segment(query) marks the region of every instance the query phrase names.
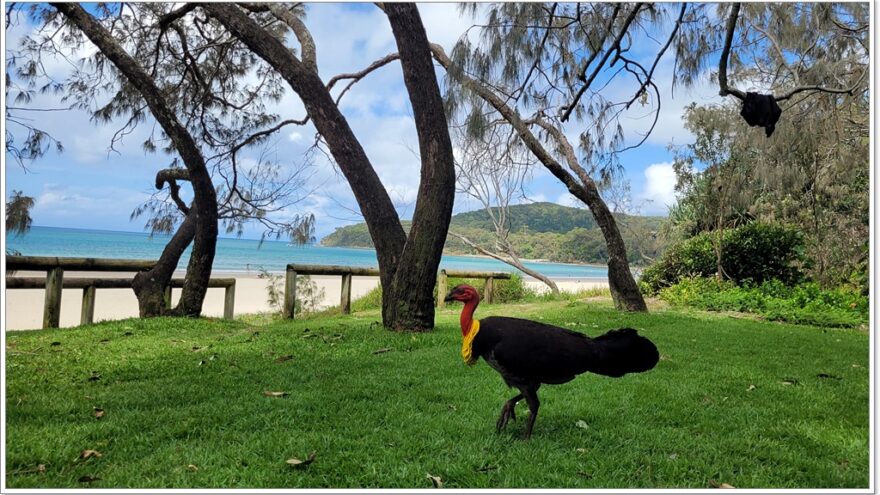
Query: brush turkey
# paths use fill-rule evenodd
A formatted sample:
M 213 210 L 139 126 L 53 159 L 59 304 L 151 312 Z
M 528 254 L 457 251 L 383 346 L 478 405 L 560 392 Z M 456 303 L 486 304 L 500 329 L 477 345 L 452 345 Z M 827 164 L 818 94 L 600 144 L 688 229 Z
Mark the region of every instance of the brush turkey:
M 629 373 L 643 372 L 654 368 L 660 356 L 655 345 L 632 328 L 615 329 L 595 338 L 566 329 L 530 320 L 507 317 L 489 317 L 478 321 L 472 318 L 480 299 L 478 292 L 471 286 L 463 284 L 451 289 L 444 301 L 462 301 L 464 305 L 460 318 L 463 339 L 462 346 L 462 357 L 467 364 L 472 365 L 481 357 L 500 374 L 508 386 L 517 388 L 521 393 L 505 402 L 495 427 L 499 431 L 515 418 L 515 405 L 524 398 L 530 411 L 524 434 L 525 439 L 530 438 L 540 405 L 536 390 L 543 384 L 561 384 L 573 380 L 575 376 L 588 371 L 610 377 L 619 377 Z

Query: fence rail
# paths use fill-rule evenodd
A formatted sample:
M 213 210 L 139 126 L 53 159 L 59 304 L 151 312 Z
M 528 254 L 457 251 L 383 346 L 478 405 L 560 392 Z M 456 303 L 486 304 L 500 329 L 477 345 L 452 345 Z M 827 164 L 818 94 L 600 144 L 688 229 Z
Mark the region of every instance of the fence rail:
M 118 259 L 60 257 L 44 257 L 7 255 L 6 260 L 6 270 L 46 271 L 58 268 L 71 271 L 108 271 L 133 272 L 150 270 L 157 264 L 158 260 Z
M 88 324 L 94 322 L 94 312 L 96 289 L 131 289 L 132 278 L 96 278 L 92 277 L 64 278 L 64 271 L 138 272 L 151 269 L 158 262 L 149 260 L 51 257 L 15 256 L 10 255 L 6 257 L 6 270 L 25 271 L 46 271 L 46 278 L 6 276 L 6 289 L 45 289 L 44 307 L 42 328 L 58 328 L 60 324 L 61 294 L 63 289 L 83 289 L 80 324 Z M 209 288 L 225 288 L 224 311 L 224 318 L 230 319 L 234 318 L 235 278 L 211 278 L 208 283 Z M 165 305 L 171 307 L 171 288 L 182 288 L 184 282 L 182 278 L 172 279 L 165 289 Z
M 292 319 L 295 315 L 296 279 L 297 275 L 337 275 L 342 277 L 340 300 L 341 309 L 343 314 L 351 314 L 351 280 L 353 276 L 380 276 L 379 268 L 367 268 L 333 265 L 313 265 L 289 264 L 286 269 L 285 286 L 285 293 L 283 307 L 283 317 Z M 437 306 L 443 308 L 445 304 L 443 297 L 447 291 L 448 277 L 469 278 L 481 278 L 486 280 L 484 292 L 484 299 L 488 304 L 494 300 L 494 279 L 511 279 L 510 273 L 504 272 L 485 272 L 458 270 L 444 270 L 439 271 L 437 278 L 438 286 L 438 293 Z

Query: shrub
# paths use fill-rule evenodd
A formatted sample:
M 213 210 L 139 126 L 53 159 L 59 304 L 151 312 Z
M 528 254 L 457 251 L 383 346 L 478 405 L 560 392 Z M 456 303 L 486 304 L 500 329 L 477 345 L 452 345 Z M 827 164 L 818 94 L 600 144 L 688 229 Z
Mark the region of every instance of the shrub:
M 521 275 L 512 272 L 510 279 L 494 279 L 494 298 L 493 303 L 505 303 L 521 301 L 535 296 L 535 292 L 526 286 Z M 447 282 L 448 290 L 460 284 L 467 284 L 473 286 L 483 297 L 485 286 L 485 279 L 465 279 L 453 277 L 448 277 Z M 435 288 L 435 297 L 445 297 L 445 294 L 438 296 L 436 286 Z
M 362 296 L 352 301 L 351 306 L 353 312 L 377 309 L 381 309 L 382 293 L 381 283 Z
M 535 296 L 534 292 L 526 286 L 521 276 L 513 273 L 510 280 L 494 280 L 494 303 L 503 303 L 519 301 Z M 362 311 L 381 308 L 381 301 L 382 293 L 381 286 L 378 286 L 352 302 L 352 311 Z M 465 283 L 474 287 L 483 295 L 485 284 L 485 279 L 465 279 L 449 277 L 447 282 L 449 290 L 457 285 Z M 433 293 L 435 297 L 445 297 L 446 293 L 438 296 L 436 285 Z
M 298 275 L 296 282 L 296 292 L 294 306 L 294 314 L 298 316 L 316 312 L 320 304 L 325 297 L 325 292 L 324 288 L 320 288 L 308 275 Z M 280 313 L 284 302 L 284 275 L 270 272 L 261 266 L 258 278 L 267 280 L 266 290 L 267 294 L 267 302 L 273 312 Z
M 725 230 L 722 239 L 722 267 L 726 275 L 737 284 L 749 283 L 760 284 L 768 280 L 777 280 L 784 285 L 794 284 L 802 280 L 801 268 L 804 262 L 802 235 L 794 229 L 758 222 L 753 222 L 733 229 Z M 640 279 L 640 287 L 646 294 L 655 294 L 662 289 L 673 285 L 686 277 L 709 277 L 717 272 L 714 243 L 717 232 L 704 232 L 694 237 L 673 245 L 653 264 L 645 269 Z
M 869 312 L 868 298 L 860 293 L 858 289 L 845 287 L 823 290 L 813 282 L 804 283 L 789 287 L 778 280 L 769 280 L 759 284 L 745 284 L 739 287 L 728 281 L 719 282 L 713 278 L 699 277 L 684 277 L 676 284 L 660 290 L 660 297 L 675 306 L 686 306 L 713 311 L 734 311 L 758 314 L 770 320 L 833 327 L 854 327 L 868 323 Z
M 533 295 L 534 291 L 526 286 L 521 275 L 513 273 L 510 279 L 506 280 L 494 280 L 494 302 L 499 303 L 503 303 L 521 301 Z

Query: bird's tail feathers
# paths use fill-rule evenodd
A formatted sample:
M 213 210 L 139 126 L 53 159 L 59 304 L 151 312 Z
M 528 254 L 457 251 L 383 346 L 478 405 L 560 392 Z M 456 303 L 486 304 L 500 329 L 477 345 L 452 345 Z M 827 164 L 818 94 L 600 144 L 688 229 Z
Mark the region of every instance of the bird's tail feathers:
M 623 328 L 610 331 L 592 340 L 594 355 L 590 361 L 588 370 L 598 374 L 613 377 L 619 377 L 629 373 L 643 372 L 654 368 L 659 360 L 659 353 L 655 345 L 648 339 L 639 335 L 635 329 L 629 328 Z

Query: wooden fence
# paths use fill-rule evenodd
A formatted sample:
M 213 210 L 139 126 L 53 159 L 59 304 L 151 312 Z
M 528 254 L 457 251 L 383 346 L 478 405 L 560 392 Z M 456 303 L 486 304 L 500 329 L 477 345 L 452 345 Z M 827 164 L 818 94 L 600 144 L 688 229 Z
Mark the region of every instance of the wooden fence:
M 289 264 L 286 271 L 285 284 L 285 293 L 283 307 L 283 314 L 285 318 L 294 318 L 296 291 L 296 276 L 301 275 L 336 275 L 342 277 L 340 304 L 343 315 L 351 313 L 351 281 L 353 276 L 379 276 L 379 268 L 366 268 L 332 265 L 311 265 Z M 443 299 L 447 291 L 448 277 L 469 278 L 481 278 L 486 280 L 483 300 L 490 304 L 494 299 L 494 279 L 511 279 L 510 273 L 504 272 L 485 272 L 454 270 L 441 270 L 438 274 L 438 307 L 445 307 Z
M 43 328 L 59 328 L 62 289 L 83 289 L 81 319 L 81 324 L 93 323 L 96 289 L 131 288 L 132 278 L 64 278 L 65 271 L 139 272 L 151 269 L 158 262 L 149 260 L 50 257 L 17 256 L 7 255 L 6 260 L 7 270 L 22 271 L 46 271 L 46 278 L 6 276 L 6 289 L 45 289 Z M 283 313 L 286 318 L 294 318 L 297 275 L 342 275 L 341 306 L 343 314 L 351 313 L 351 282 L 353 276 L 379 276 L 379 269 L 328 265 L 310 265 L 288 264 L 286 272 Z M 454 270 L 440 270 L 437 277 L 439 296 L 437 302 L 438 307 L 445 307 L 443 297 L 448 289 L 448 277 L 485 279 L 484 302 L 491 303 L 494 297 L 494 279 L 511 279 L 510 273 Z M 208 288 L 225 288 L 224 318 L 232 319 L 234 315 L 235 278 L 213 278 L 209 280 Z M 170 307 L 170 289 L 182 287 L 184 279 L 174 278 L 165 290 L 166 305 Z
M 44 307 L 42 328 L 58 328 L 60 323 L 61 295 L 63 289 L 83 288 L 81 318 L 81 324 L 93 323 L 96 289 L 120 289 L 131 288 L 132 278 L 64 278 L 65 271 L 135 272 L 149 270 L 155 265 L 157 261 L 143 260 L 83 258 L 13 256 L 6 256 L 6 270 L 25 271 L 47 271 L 47 278 L 31 277 L 6 277 L 6 289 L 45 289 Z M 230 319 L 234 318 L 235 278 L 211 278 L 208 284 L 209 288 L 225 288 L 224 318 Z M 181 288 L 185 279 L 175 277 L 165 289 L 165 305 L 171 307 L 171 288 Z

